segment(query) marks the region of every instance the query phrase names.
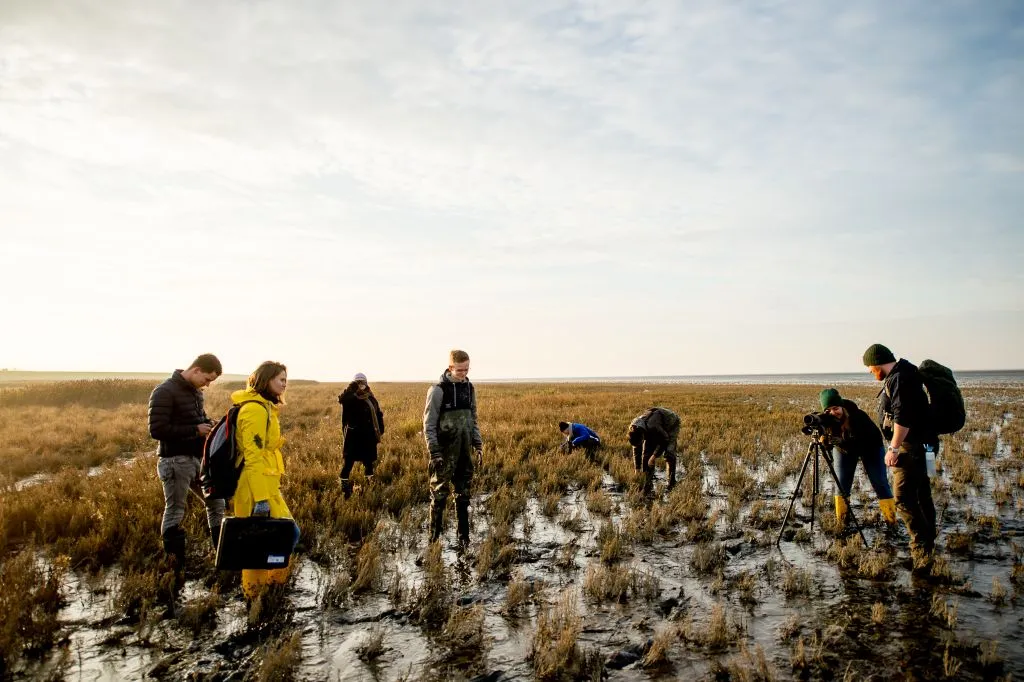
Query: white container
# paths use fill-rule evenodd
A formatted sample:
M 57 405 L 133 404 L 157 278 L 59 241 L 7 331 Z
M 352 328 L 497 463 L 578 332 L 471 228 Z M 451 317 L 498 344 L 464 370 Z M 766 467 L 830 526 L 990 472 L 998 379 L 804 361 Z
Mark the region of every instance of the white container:
M 935 451 L 932 445 L 924 445 L 927 472 L 928 478 L 934 478 L 936 475 Z

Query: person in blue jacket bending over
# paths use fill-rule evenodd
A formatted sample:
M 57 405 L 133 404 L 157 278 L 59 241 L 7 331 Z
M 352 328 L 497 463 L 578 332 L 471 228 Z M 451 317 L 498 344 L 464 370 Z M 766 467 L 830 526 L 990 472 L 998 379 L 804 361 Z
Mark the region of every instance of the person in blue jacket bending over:
M 601 442 L 599 436 L 592 430 L 583 424 L 566 422 L 559 422 L 559 429 L 566 438 L 562 445 L 562 449 L 570 454 L 575 448 L 582 448 L 586 452 L 587 456 L 592 458 L 596 449 L 600 448 Z

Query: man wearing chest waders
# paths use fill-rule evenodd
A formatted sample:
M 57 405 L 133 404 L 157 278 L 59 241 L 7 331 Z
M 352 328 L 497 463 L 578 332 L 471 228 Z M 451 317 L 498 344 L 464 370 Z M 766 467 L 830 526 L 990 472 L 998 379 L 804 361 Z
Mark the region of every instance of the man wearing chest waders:
M 482 439 L 477 423 L 477 407 L 474 387 L 468 379 L 470 360 L 467 352 L 453 349 L 450 353 L 449 365 L 438 382 L 428 390 L 423 419 L 423 428 L 429 456 L 430 498 L 429 541 L 434 542 L 442 535 L 444 512 L 450 486 L 454 488 L 456 505 L 458 538 L 459 548 L 464 551 L 469 545 L 469 520 L 470 486 L 474 469 L 474 458 L 478 464 L 482 464 Z

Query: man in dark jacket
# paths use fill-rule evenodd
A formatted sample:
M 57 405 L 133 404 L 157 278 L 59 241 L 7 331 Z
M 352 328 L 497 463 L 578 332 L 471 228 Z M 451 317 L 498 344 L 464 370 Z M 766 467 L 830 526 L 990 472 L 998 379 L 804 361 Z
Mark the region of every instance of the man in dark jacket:
M 180 526 L 184 516 L 189 489 L 204 500 L 211 537 L 216 546 L 225 509 L 225 499 L 205 499 L 199 487 L 199 473 L 205 438 L 212 428 L 212 422 L 206 414 L 202 390 L 218 378 L 222 372 L 221 362 L 213 354 L 204 354 L 197 357 L 187 369 L 174 371 L 170 377 L 154 389 L 149 399 L 148 410 L 149 431 L 152 438 L 158 440 L 158 475 L 163 485 L 165 507 L 161 528 L 165 552 L 174 558 L 176 570 L 183 571 L 186 546 L 185 532 Z
M 451 350 L 448 369 L 443 373 L 439 381 L 428 390 L 423 419 L 423 429 L 429 455 L 430 501 L 429 540 L 433 542 L 439 539 L 443 528 L 443 517 L 450 486 L 455 489 L 459 547 L 465 549 L 469 543 L 469 520 L 470 486 L 474 470 L 474 458 L 478 464 L 482 462 L 482 440 L 477 421 L 477 406 L 474 387 L 468 380 L 469 354 L 461 350 Z
M 340 475 L 343 494 L 346 500 L 351 496 L 353 489 L 349 477 L 355 462 L 363 462 L 367 483 L 372 483 L 377 452 L 377 446 L 384 431 L 384 418 L 378 402 L 368 385 L 366 375 L 358 372 L 353 380 L 339 396 L 338 400 L 342 407 L 343 449 L 343 465 Z
M 845 524 L 848 508 L 848 501 L 858 460 L 861 462 L 878 499 L 880 510 L 886 522 L 891 525 L 896 523 L 895 503 L 887 478 L 884 460 L 885 449 L 881 432 L 870 416 L 859 408 L 855 402 L 842 398 L 836 388 L 826 388 L 819 393 L 820 407 L 836 420 L 836 426 L 829 430 L 835 450 L 834 464 L 841 489 L 834 498 L 836 515 L 841 525 Z
M 879 416 L 883 435 L 891 440 L 885 456 L 885 464 L 893 469 L 893 486 L 897 510 L 907 527 L 916 568 L 925 568 L 930 561 L 936 536 L 936 517 L 926 465 L 925 447 L 933 448 L 939 441 L 929 422 L 928 401 L 917 367 L 902 358 L 898 362 L 889 348 L 875 343 L 864 352 L 863 361 L 875 378 L 884 384 L 879 396 Z
M 644 472 L 644 490 L 650 493 L 653 489 L 655 459 L 661 455 L 665 456 L 669 491 L 675 486 L 677 458 L 676 442 L 680 431 L 681 421 L 677 414 L 665 407 L 652 407 L 631 422 L 628 432 L 628 439 L 632 447 L 635 470 Z

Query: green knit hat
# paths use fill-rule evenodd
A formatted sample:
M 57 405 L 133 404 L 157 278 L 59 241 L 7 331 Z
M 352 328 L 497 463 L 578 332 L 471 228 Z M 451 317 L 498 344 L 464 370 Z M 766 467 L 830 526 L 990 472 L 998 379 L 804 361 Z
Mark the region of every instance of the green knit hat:
M 888 348 L 881 344 L 873 344 L 864 352 L 863 359 L 864 366 L 881 366 L 897 360 Z
M 838 391 L 834 388 L 828 388 L 823 390 L 819 394 L 819 402 L 823 411 L 835 406 L 841 406 L 842 399 Z

